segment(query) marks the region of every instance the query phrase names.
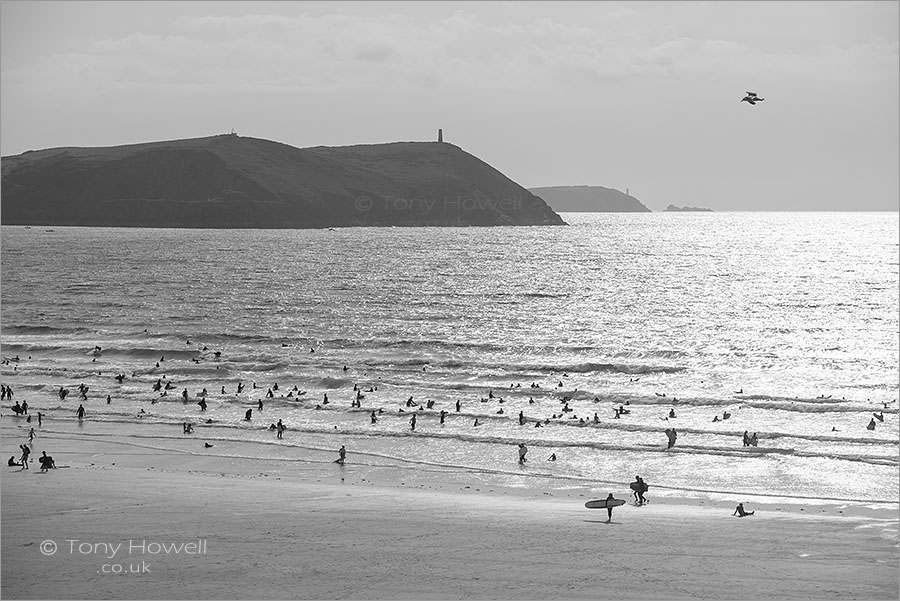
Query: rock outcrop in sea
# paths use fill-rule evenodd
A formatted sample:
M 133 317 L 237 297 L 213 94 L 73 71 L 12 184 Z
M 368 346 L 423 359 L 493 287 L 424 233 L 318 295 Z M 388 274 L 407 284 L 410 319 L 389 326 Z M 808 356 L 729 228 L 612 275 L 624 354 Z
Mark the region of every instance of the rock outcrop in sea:
M 2 223 L 7 225 L 102 226 L 221 228 L 305 228 L 359 226 L 448 226 L 565 225 L 564 221 L 545 202 L 480 159 L 446 142 L 402 142 L 356 146 L 299 148 L 267 140 L 228 134 L 210 137 L 95 148 L 68 147 L 33 151 L 2 158 Z
M 681 207 L 671 204 L 669 204 L 663 212 L 713 212 L 713 210 L 708 208 L 695 207 L 687 206 Z

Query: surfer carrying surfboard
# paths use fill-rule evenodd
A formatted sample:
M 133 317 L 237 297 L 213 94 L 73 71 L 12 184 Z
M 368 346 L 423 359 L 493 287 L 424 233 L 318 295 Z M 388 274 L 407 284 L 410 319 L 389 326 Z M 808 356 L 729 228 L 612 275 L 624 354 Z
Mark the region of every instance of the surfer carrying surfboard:
M 614 506 L 611 502 L 616 500 L 613 495 L 614 494 L 610 492 L 606 500 L 607 502 L 607 507 L 606 507 L 608 514 L 608 518 L 607 523 L 611 522 L 611 519 Z
M 649 486 L 644 481 L 641 477 L 636 475 L 636 480 L 630 484 L 630 487 L 634 492 L 635 501 L 637 505 L 641 505 L 647 502 L 647 500 L 644 496 L 644 493 L 648 490 Z

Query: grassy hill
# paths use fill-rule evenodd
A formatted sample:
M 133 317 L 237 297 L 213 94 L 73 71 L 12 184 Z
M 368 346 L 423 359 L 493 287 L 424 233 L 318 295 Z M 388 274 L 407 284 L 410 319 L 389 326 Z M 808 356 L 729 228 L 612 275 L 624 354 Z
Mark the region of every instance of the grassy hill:
M 99 148 L 68 147 L 34 151 L 2 158 L 2 223 L 25 225 L 139 226 L 145 227 L 294 228 L 342 226 L 434 225 L 438 226 L 563 224 L 562 220 L 546 203 L 484 162 L 451 144 L 434 142 L 408 142 L 340 147 L 297 148 L 269 140 L 228 135 Z

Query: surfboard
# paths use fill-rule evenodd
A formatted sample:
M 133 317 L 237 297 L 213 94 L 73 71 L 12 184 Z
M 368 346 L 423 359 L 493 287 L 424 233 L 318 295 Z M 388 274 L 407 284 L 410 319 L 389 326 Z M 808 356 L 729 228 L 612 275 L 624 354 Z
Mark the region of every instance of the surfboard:
M 603 508 L 620 506 L 625 504 L 625 500 L 619 499 L 614 499 L 610 500 L 604 499 L 599 500 L 594 500 L 586 502 L 585 505 L 586 508 Z

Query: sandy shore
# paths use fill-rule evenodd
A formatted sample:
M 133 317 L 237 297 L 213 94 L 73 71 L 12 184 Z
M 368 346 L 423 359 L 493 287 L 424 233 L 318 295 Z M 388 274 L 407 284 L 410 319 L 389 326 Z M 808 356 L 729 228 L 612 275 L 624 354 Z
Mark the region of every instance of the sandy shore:
M 732 507 L 661 503 L 617 508 L 609 524 L 604 510 L 584 509 L 585 490 L 552 496 L 466 483 L 433 473 L 422 479 L 396 469 L 346 465 L 342 467 L 323 459 L 305 464 L 226 458 L 219 456 L 151 449 L 109 440 L 81 440 L 77 436 L 45 434 L 35 445 L 35 456 L 46 447 L 63 468 L 40 474 L 38 469 L 2 468 L 2 597 L 9 599 L 554 599 L 898 599 L 897 512 L 875 516 L 852 512 L 817 514 L 763 508 L 747 519 L 732 518 Z M 19 442 L 16 430 L 4 425 L 4 446 L 9 456 Z

